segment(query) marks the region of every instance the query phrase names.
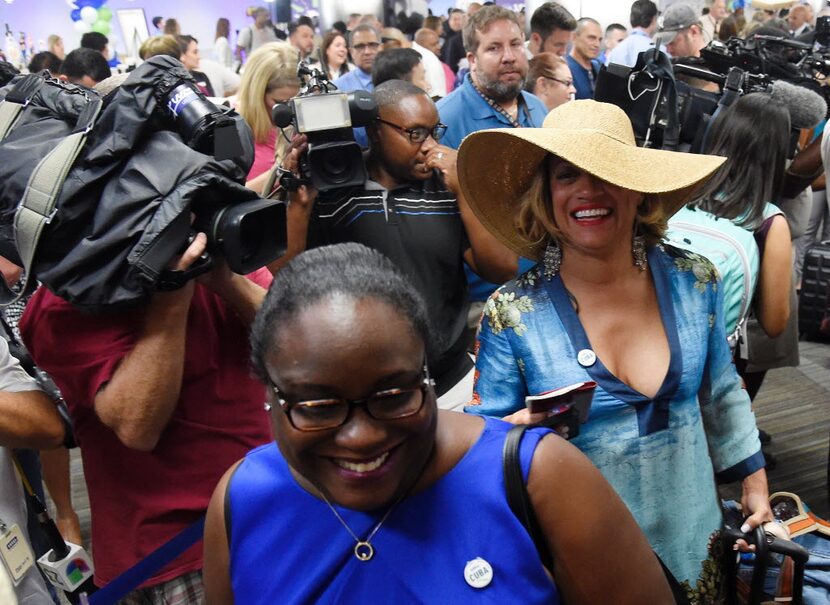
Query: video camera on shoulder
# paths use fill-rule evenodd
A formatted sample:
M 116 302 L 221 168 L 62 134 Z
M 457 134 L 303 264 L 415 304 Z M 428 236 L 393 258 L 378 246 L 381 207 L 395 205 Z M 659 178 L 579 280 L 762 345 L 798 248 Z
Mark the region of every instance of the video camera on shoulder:
M 195 219 L 192 226 L 184 226 L 183 215 L 181 230 L 202 231 L 208 236 L 208 251 L 220 253 L 235 273 L 247 274 L 271 262 L 283 254 L 286 246 L 285 223 L 285 205 L 278 201 L 262 199 L 240 200 L 213 199 L 209 196 L 202 196 L 194 209 Z M 171 77 L 163 79 L 155 88 L 164 120 L 170 122 L 188 147 L 219 160 L 235 160 L 245 155 L 240 119 L 231 109 L 217 106 L 198 90 L 192 81 Z M 197 272 L 207 270 L 211 263 L 204 263 Z
M 306 82 L 300 94 L 289 102 L 276 104 L 272 111 L 272 122 L 281 129 L 293 125 L 296 132 L 308 136 L 308 149 L 300 160 L 300 173 L 301 179 L 312 184 L 317 190 L 322 191 L 363 185 L 367 177 L 361 147 L 355 140 L 352 129 L 369 125 L 377 117 L 377 105 L 371 93 L 363 90 L 346 93 L 340 91 L 318 70 L 299 64 L 298 75 Z

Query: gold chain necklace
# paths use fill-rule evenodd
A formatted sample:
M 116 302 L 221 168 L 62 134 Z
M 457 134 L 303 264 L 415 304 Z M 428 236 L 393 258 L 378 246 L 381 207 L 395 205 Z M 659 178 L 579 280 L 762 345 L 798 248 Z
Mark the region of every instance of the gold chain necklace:
M 409 489 L 401 494 L 398 498 L 389 508 L 377 524 L 372 529 L 364 539 L 359 538 L 348 525 L 328 499 L 324 493 L 320 490 L 320 494 L 332 512 L 355 541 L 354 554 L 357 559 L 363 562 L 371 560 L 374 555 L 374 548 L 371 544 L 372 539 L 389 516 L 396 507 L 407 494 Z

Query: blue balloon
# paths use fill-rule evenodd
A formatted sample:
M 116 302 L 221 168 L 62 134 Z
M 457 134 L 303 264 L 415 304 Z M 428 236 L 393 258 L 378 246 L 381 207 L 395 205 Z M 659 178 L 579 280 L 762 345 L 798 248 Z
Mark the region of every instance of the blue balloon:
M 76 0 L 75 3 L 79 8 L 83 8 L 89 6 L 93 8 L 97 9 L 105 3 L 105 0 Z
M 81 8 L 79 8 L 72 11 L 71 11 L 70 15 L 72 20 L 76 22 L 80 20 L 81 20 L 80 9 Z

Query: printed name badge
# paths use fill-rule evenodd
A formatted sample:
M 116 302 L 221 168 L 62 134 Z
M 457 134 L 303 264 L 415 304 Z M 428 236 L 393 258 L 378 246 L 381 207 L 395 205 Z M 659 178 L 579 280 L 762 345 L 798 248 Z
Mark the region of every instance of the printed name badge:
M 491 565 L 485 560 L 480 557 L 478 557 L 466 563 L 464 571 L 465 580 L 470 587 L 477 588 L 483 588 L 487 586 L 492 582 L 493 576 L 493 570 Z
M 19 526 L 16 524 L 8 528 L 4 532 L 0 530 L 0 557 L 11 578 L 14 585 L 19 585 L 27 571 L 34 565 L 35 559 L 32 551 Z

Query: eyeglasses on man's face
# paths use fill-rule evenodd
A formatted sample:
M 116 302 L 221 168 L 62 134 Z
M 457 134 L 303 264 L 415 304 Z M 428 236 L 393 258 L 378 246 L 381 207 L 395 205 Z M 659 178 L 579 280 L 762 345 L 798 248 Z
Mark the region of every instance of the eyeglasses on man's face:
M 407 134 L 410 140 L 414 144 L 420 144 L 424 142 L 431 135 L 436 142 L 441 140 L 447 130 L 447 126 L 439 122 L 431 128 L 425 127 L 406 128 L 378 117 L 375 119 L 379 122 L 396 129 L 402 133 Z
M 370 42 L 368 43 L 359 43 L 352 46 L 353 50 L 358 53 L 363 53 L 369 51 L 376 51 L 380 48 L 381 44 L 378 42 Z
M 363 406 L 369 416 L 376 420 L 384 421 L 397 420 L 413 416 L 420 412 L 426 399 L 428 390 L 434 383 L 429 376 L 427 367 L 424 365 L 419 384 L 408 388 L 396 388 L 379 391 L 363 399 L 352 400 L 338 398 L 292 401 L 287 401 L 278 386 L 272 381 L 272 388 L 278 403 L 286 414 L 291 425 L 297 430 L 307 432 L 333 429 L 344 425 L 353 412 L 355 406 Z

